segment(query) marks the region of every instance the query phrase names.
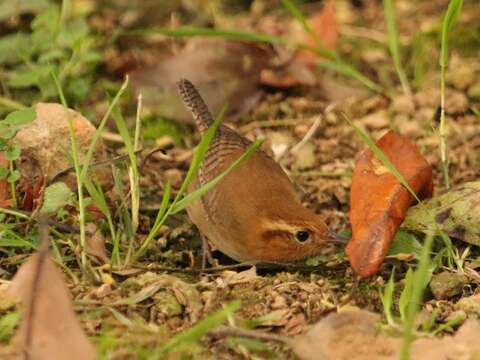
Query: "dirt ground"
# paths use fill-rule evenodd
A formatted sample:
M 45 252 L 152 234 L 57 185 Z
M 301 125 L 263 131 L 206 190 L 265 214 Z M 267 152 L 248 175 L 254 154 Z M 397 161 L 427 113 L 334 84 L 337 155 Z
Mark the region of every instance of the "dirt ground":
M 224 121 L 250 139 L 265 139 L 263 146 L 281 165 L 297 187 L 304 205 L 323 216 L 330 229 L 340 233 L 349 231 L 350 185 L 356 157 L 366 146 L 340 114 L 340 109 L 375 140 L 392 128 L 416 144 L 433 168 L 436 195 L 445 190 L 439 147 L 440 69 L 438 63 L 441 19 L 449 1 L 395 1 L 399 40 L 413 93 L 411 97 L 403 93 L 389 54 L 382 2 L 366 1 L 334 1 L 339 39 L 335 46 L 342 57 L 352 61 L 363 74 L 383 85 L 382 94 L 371 92 L 354 79 L 323 69 L 314 69 L 315 83 L 281 87 L 243 81 L 232 92 L 233 106 Z M 74 300 L 74 307 L 87 334 L 92 337 L 103 358 L 119 359 L 150 358 L 159 341 L 163 343 L 234 300 L 241 300 L 241 308 L 226 320 L 228 325 L 254 329 L 291 338 L 304 333 L 326 316 L 346 309 L 359 308 L 380 314 L 380 323 L 385 325 L 380 294 L 395 267 L 396 303 L 408 268 L 415 267 L 417 262 L 388 258 L 377 276 L 358 281 L 347 260 L 343 244 L 329 245 L 320 256 L 295 264 L 246 266 L 238 268 L 213 270 L 200 275 L 201 241 L 199 232 L 183 212 L 169 218 L 143 256 L 127 267 L 113 269 L 107 262 L 93 265 L 101 281 L 83 280 L 77 259 L 80 254 L 70 251 L 64 237 L 58 237 L 68 271 L 66 278 Z M 480 67 L 477 61 L 480 43 L 479 8 L 474 1 L 465 1 L 461 16 L 450 37 L 450 57 L 447 79 L 446 111 L 451 184 L 455 186 L 480 178 Z M 121 1 L 111 1 L 92 12 L 88 19 L 90 26 L 104 36 L 111 35 L 116 27 L 132 29 L 153 26 L 214 25 L 218 28 L 243 28 L 256 30 L 298 27 L 277 1 L 257 0 L 252 3 L 239 1 L 209 2 L 205 7 L 194 1 L 168 1 L 169 7 L 159 10 L 152 0 L 136 7 Z M 144 114 L 146 121 L 144 148 L 164 147 L 141 163 L 141 216 L 136 241 L 142 242 L 151 227 L 167 181 L 171 182 L 174 196 L 187 172 L 193 148 L 200 138 L 185 115 L 174 109 L 173 114 L 185 119 L 182 124 L 162 120 L 161 137 L 153 129 L 158 110 L 155 99 L 145 95 Z M 134 94 L 151 80 L 156 84 L 162 81 L 161 73 L 155 80 L 152 73 L 135 73 L 136 69 L 157 65 L 159 57 L 177 53 L 189 44 L 190 38 L 173 39 L 165 36 L 136 37 L 126 34 L 104 48 L 104 60 L 96 77 L 118 85 L 124 73 L 131 73 L 133 91 L 122 102 L 128 124 L 134 126 L 136 99 Z M 293 359 L 297 356 L 286 344 L 258 339 L 207 335 L 170 358 L 261 359 Z M 428 289 L 419 317 L 426 318 L 436 311 L 435 324 L 442 324 L 462 310 L 468 319 L 476 317 L 480 306 L 459 308 L 458 303 L 477 294 L 478 274 L 474 271 L 479 252 L 473 245 L 465 261 L 472 269 L 460 291 L 449 297 L 436 299 Z M 104 89 L 96 86 L 76 109 L 87 116 L 105 111 Z M 2 281 L 7 284 L 29 251 L 0 254 L 0 274 Z M 238 76 L 231 68 L 216 69 L 209 76 L 220 78 L 215 91 L 222 92 L 222 84 L 230 86 Z M 126 153 L 113 135 L 115 128 L 107 124 L 105 142 L 112 157 Z M 185 57 L 183 65 L 171 68 L 172 78 L 186 66 L 203 68 L 196 57 Z M 322 2 L 302 4 L 302 10 L 309 15 L 321 10 Z M 236 263 L 215 250 L 213 254 L 221 266 Z M 469 244 L 453 239 L 454 246 L 461 255 Z M 444 264 L 435 271 L 459 272 Z M 252 105 L 239 104 L 238 98 L 250 98 Z M 290 50 L 275 49 L 278 58 Z M 356 348 L 344 357 L 355 359 Z M 306 140 L 296 153 L 291 148 Z M 308 132 L 313 126 L 317 127 L 313 134 Z M 422 46 L 418 45 L 420 29 Z M 82 1 L 90 7 L 92 1 Z

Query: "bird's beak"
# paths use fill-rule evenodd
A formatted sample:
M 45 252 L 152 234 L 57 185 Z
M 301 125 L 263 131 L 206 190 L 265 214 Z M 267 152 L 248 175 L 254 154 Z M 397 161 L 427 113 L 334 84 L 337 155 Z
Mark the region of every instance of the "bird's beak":
M 327 236 L 327 240 L 331 242 L 335 242 L 339 243 L 346 244 L 349 239 L 348 237 L 342 235 L 329 231 L 328 235 Z

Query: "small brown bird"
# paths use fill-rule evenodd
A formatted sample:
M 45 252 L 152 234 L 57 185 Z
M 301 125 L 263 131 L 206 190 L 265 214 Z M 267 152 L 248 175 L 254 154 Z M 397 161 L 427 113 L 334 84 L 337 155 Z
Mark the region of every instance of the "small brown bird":
M 295 260 L 316 254 L 328 241 L 337 238 L 327 228 L 320 216 L 305 208 L 301 203 L 290 180 L 278 164 L 263 151 L 257 150 L 243 163 L 229 174 L 215 187 L 204 195 L 201 199 L 194 202 L 186 209 L 191 220 L 216 248 L 237 261 L 267 261 L 278 262 Z M 189 191 L 193 191 L 226 170 L 234 161 L 240 157 L 252 143 L 225 125 L 220 125 L 211 143 L 195 180 L 191 183 Z M 178 84 L 180 94 L 185 104 L 192 113 L 200 133 L 204 133 L 214 121 L 212 116 L 203 100 L 191 82 L 182 79 Z

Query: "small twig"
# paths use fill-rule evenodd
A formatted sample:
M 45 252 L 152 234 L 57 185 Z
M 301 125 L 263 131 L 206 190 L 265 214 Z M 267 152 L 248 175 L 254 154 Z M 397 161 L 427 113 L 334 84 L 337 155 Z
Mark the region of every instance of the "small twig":
M 291 152 L 294 153 L 298 152 L 311 138 L 315 133 L 320 125 L 322 118 L 321 116 L 317 116 L 314 122 L 301 141 L 291 148 Z
M 128 160 L 128 155 L 122 155 L 114 158 L 100 161 L 93 163 L 90 165 L 90 169 L 96 168 L 112 164 L 118 162 Z M 59 179 L 61 177 L 75 170 L 75 169 L 72 165 L 71 167 L 64 169 L 57 173 L 51 178 L 47 181 L 47 186 L 53 183 Z M 143 150 L 140 150 L 135 153 L 141 152 Z
M 128 160 L 129 158 L 128 154 L 124 154 L 126 155 L 121 155 L 113 158 L 100 161 L 91 164 L 88 168 L 92 169 L 105 166 L 119 162 Z M 49 179 L 47 183 L 47 186 L 53 183 L 63 176 L 75 170 L 73 166 L 62 170 Z M 164 144 L 149 151 L 141 161 L 140 169 L 148 157 L 155 153 L 164 149 L 165 148 Z M 140 154 L 145 149 L 139 149 L 135 151 L 136 155 Z
M 226 326 L 222 325 L 214 329 L 209 332 L 209 335 L 220 338 L 232 336 L 237 337 L 244 337 L 261 340 L 279 342 L 287 345 L 291 345 L 291 339 L 285 336 L 274 334 L 268 333 L 263 331 L 242 329 L 234 327 Z
M 32 212 L 23 211 L 19 210 L 14 210 L 0 207 L 0 213 L 3 213 L 21 218 L 30 221 L 40 222 L 41 214 L 35 214 Z M 64 233 L 68 233 L 79 234 L 80 230 L 78 227 L 73 226 L 60 223 L 52 219 L 49 218 L 45 220 L 49 226 L 54 227 L 58 231 Z M 85 232 L 89 235 L 93 235 L 89 231 Z

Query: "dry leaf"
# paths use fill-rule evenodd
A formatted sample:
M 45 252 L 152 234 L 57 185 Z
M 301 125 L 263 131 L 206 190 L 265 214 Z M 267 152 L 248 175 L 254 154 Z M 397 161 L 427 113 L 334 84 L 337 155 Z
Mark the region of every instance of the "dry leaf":
M 309 18 L 309 24 L 315 35 L 305 34 L 305 44 L 312 47 L 317 47 L 319 41 L 321 46 L 330 49 L 335 49 L 338 41 L 338 25 L 335 16 L 335 9 L 333 1 L 327 1 L 321 10 Z M 296 55 L 294 62 L 308 66 L 313 67 L 317 65 L 318 55 L 309 50 L 300 50 Z
M 261 95 L 259 83 L 260 71 L 268 66 L 271 55 L 269 49 L 258 44 L 220 39 L 193 38 L 188 41 L 186 46 L 177 54 L 162 58 L 156 64 L 131 72 L 131 83 L 136 93 L 142 93 L 144 103 L 164 116 L 188 123 L 192 121 L 191 115 L 185 108 L 177 92 L 177 81 L 182 78 L 186 78 L 194 82 L 214 115 L 227 103 L 228 111 L 227 116 L 236 115 L 247 112 L 257 101 Z
M 402 342 L 401 338 L 396 338 L 388 336 L 379 332 L 376 324 L 380 319 L 379 315 L 363 310 L 330 314 L 319 322 L 307 333 L 296 337 L 289 342 L 290 345 L 301 360 L 394 360 L 398 359 Z M 420 338 L 412 343 L 410 359 L 415 360 L 438 360 L 461 359 L 474 359 L 480 350 L 477 339 L 480 332 L 480 322 L 476 320 L 467 320 L 455 335 L 438 338 Z
M 425 232 L 433 226 L 440 229 L 450 236 L 464 241 L 474 245 L 480 246 L 480 181 L 475 181 L 462 184 L 441 195 L 417 205 L 409 209 L 407 216 L 402 226 L 413 231 Z M 431 214 L 435 214 L 433 218 Z
M 28 354 L 28 358 L 41 360 L 48 359 L 52 360 L 75 359 L 82 360 L 95 359 L 95 348 L 88 339 L 76 317 L 68 289 L 62 275 L 50 257 L 48 249 L 48 239 L 42 242 L 41 250 L 29 258 L 26 263 L 22 265 L 15 276 L 8 290 L 9 294 L 21 300 L 21 306 L 22 320 L 19 328 L 12 341 L 20 354 Z
M 97 258 L 103 263 L 109 263 L 109 258 L 105 246 L 105 238 L 101 232 L 94 223 L 88 223 L 86 226 L 86 230 L 88 235 L 87 240 L 86 249 L 87 253 Z
M 244 283 L 250 283 L 254 281 L 258 278 L 256 268 L 257 267 L 253 266 L 246 270 L 240 272 L 232 271 L 227 270 L 220 273 L 220 275 L 225 282 L 225 285 L 234 285 Z
M 9 199 L 8 183 L 6 178 L 2 179 L 0 179 L 0 207 L 7 207 L 11 206 L 11 199 Z M 1 151 L 0 154 L 0 167 L 2 167 L 8 169 L 9 164 L 4 155 Z
M 317 67 L 317 63 L 319 55 L 309 50 L 304 49 L 300 49 L 293 54 L 290 60 L 281 66 L 276 68 L 267 68 L 262 71 L 261 76 L 261 83 L 268 86 L 285 89 L 300 85 L 313 86 L 318 84 L 318 78 L 313 70 Z M 338 26 L 335 16 L 335 10 L 333 2 L 329 1 L 323 6 L 321 10 L 310 17 L 308 22 L 314 34 L 306 33 L 297 20 L 292 20 L 290 27 L 293 28 L 290 35 L 285 33 L 284 37 L 290 38 L 294 42 L 302 43 L 310 47 L 315 48 L 320 44 L 321 46 L 330 49 L 336 48 L 338 37 Z
M 357 310 L 331 314 L 326 317 L 316 324 L 311 330 L 304 334 L 298 336 L 293 339 L 291 345 L 294 351 L 301 360 L 346 360 L 355 359 L 359 360 L 384 359 L 395 359 L 394 354 L 394 350 L 399 344 L 399 340 L 380 335 L 376 336 L 376 330 L 375 325 L 380 319 L 379 315 L 363 310 Z
M 44 186 L 44 177 L 37 177 L 37 178 L 25 180 L 22 180 L 19 187 L 23 190 L 24 194 L 21 210 L 32 211 L 38 208 L 41 202 L 43 196 Z
M 352 227 L 352 239 L 348 242 L 346 251 L 352 267 L 359 276 L 366 277 L 373 275 L 378 271 L 388 252 L 392 240 L 405 217 L 408 209 L 415 201 L 413 197 L 409 192 L 397 179 L 374 155 L 371 150 L 365 150 L 357 159 L 352 181 L 350 196 L 351 209 L 349 214 Z M 414 144 L 392 131 L 390 131 L 377 141 L 377 145 L 389 159 L 408 183 L 411 189 L 421 198 L 430 197 L 433 192 L 432 168 L 421 154 Z

